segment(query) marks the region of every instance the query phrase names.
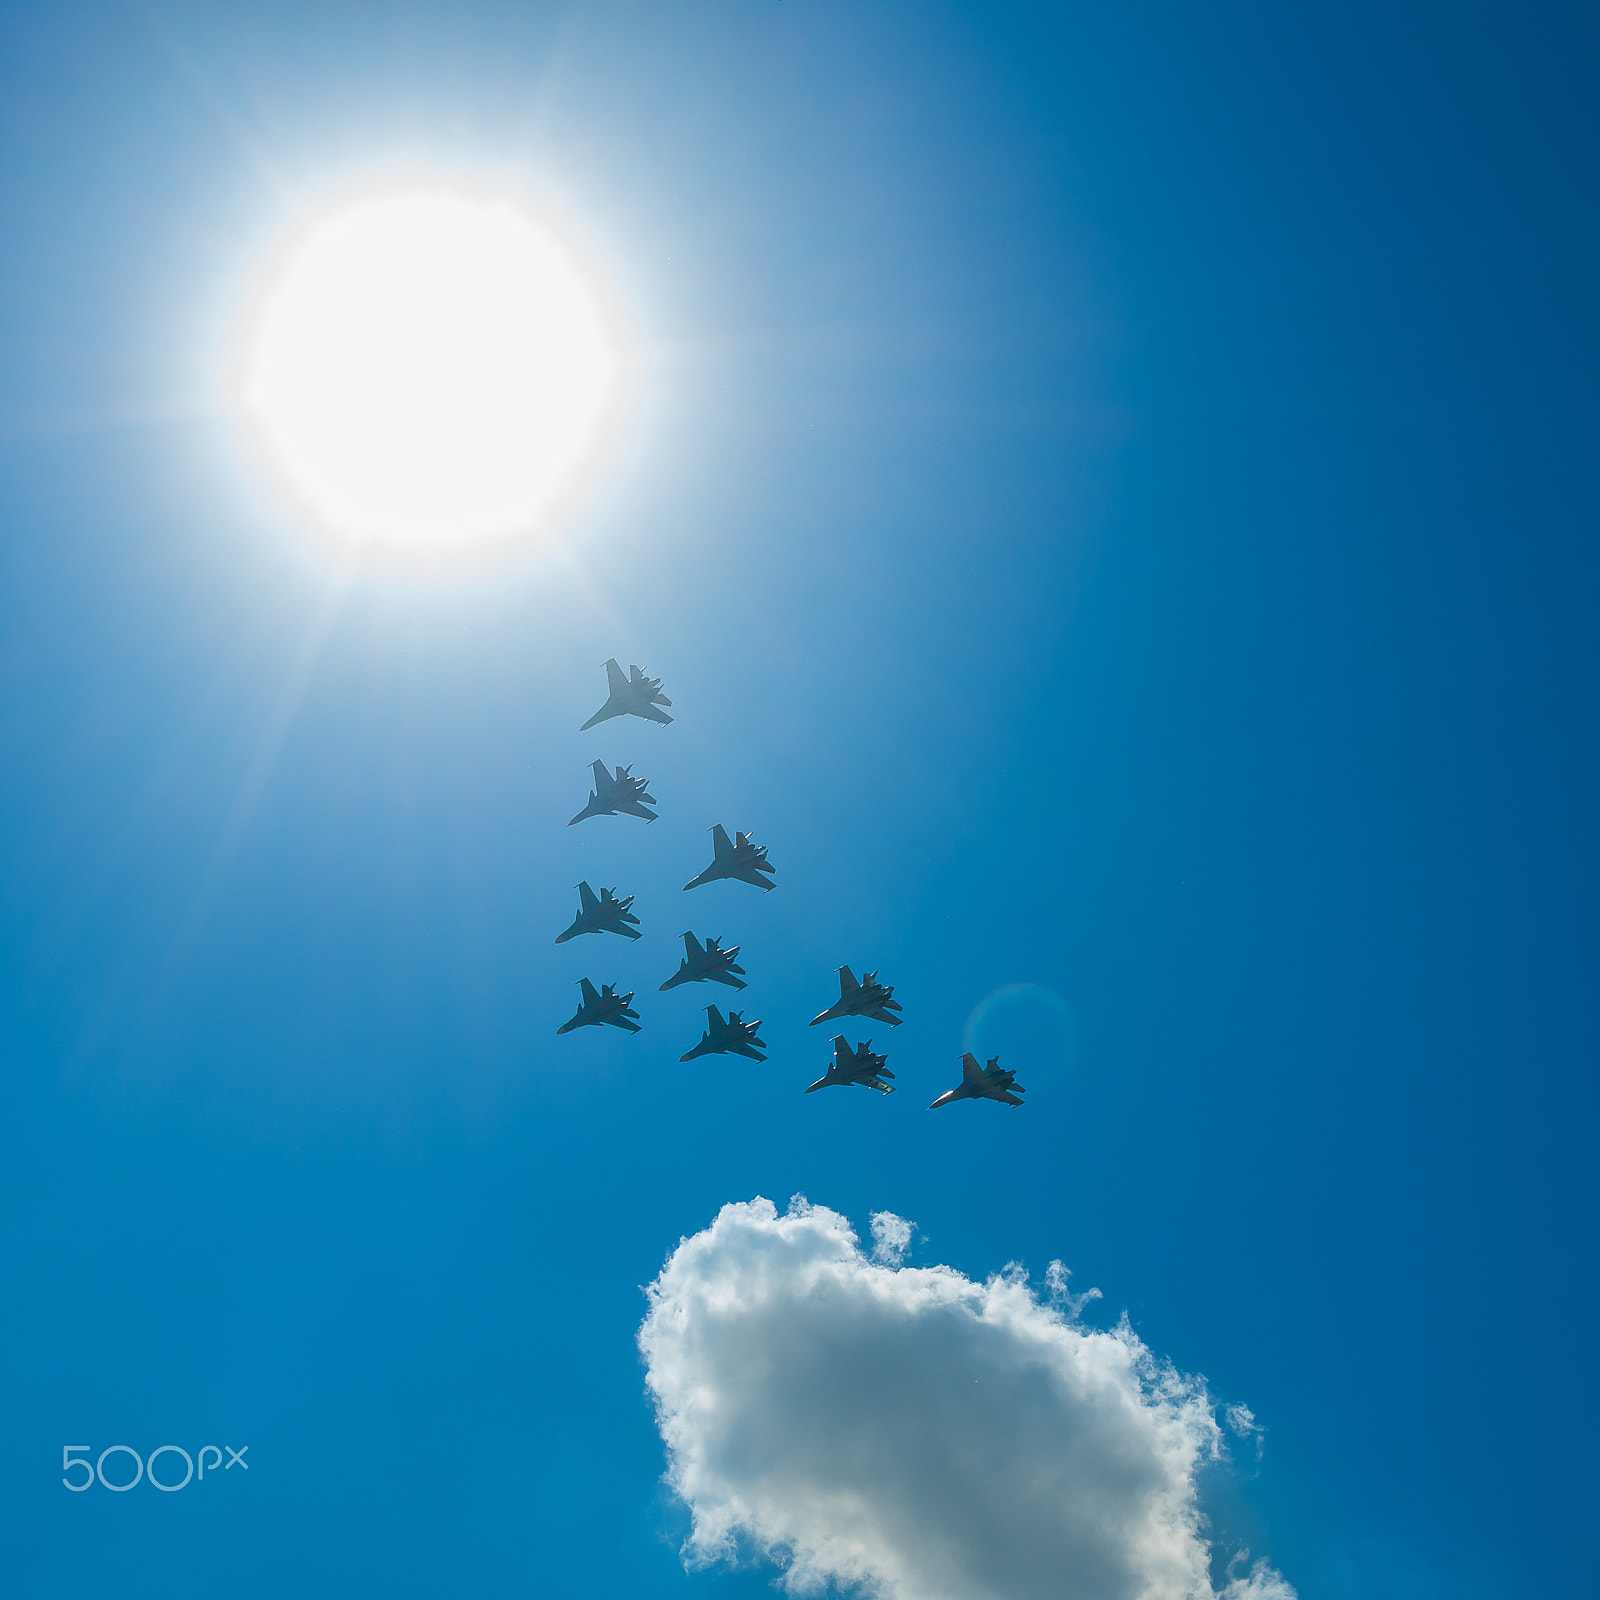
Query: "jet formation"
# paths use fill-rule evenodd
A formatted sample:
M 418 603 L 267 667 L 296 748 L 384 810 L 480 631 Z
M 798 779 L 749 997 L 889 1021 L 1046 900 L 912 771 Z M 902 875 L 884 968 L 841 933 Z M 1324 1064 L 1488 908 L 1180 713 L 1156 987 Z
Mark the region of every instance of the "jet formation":
M 558 945 L 583 934 L 607 931 L 635 940 L 643 936 L 637 930 L 639 920 L 629 909 L 634 901 L 631 895 L 619 901 L 613 889 L 602 888 L 599 899 L 585 880 L 577 886 L 580 896 L 580 910 L 572 925 L 554 940 Z
M 768 863 L 766 848 L 754 845 L 747 833 L 738 832 L 732 843 L 720 822 L 710 830 L 713 835 L 714 857 L 712 864 L 684 886 L 685 891 L 722 879 L 736 879 L 768 891 L 775 887 L 770 877 L 777 870 Z
M 739 989 L 746 987 L 743 977 L 744 970 L 736 961 L 740 946 L 720 949 L 717 935 L 708 936 L 703 947 L 691 930 L 683 934 L 686 953 L 678 972 L 659 986 L 662 992 L 688 982 L 714 981 Z
M 648 678 L 636 664 L 624 675 L 616 659 L 605 662 L 609 694 L 604 706 L 583 724 L 584 731 L 612 718 L 631 714 L 666 726 L 675 720 L 660 708 L 672 706 L 658 679 Z M 725 878 L 771 891 L 776 870 L 746 832 L 737 832 L 733 840 L 720 823 L 713 826 L 713 863 L 683 887 L 687 891 Z M 859 982 L 849 965 L 837 968 L 840 998 L 812 1019 L 811 1025 L 857 1016 L 897 1028 L 903 1020 L 892 986 L 878 982 L 876 971 L 864 971 Z M 587 804 L 569 826 L 594 816 L 628 814 L 653 822 L 657 817 L 646 779 L 632 777 L 629 765 L 610 769 L 598 759 L 593 764 L 594 785 Z M 884 1054 L 873 1052 L 871 1038 L 853 1047 L 843 1033 L 832 1038 L 833 1059 L 824 1074 L 804 1091 L 808 1094 L 827 1087 L 864 1087 L 888 1096 L 896 1088 Z M 701 940 L 691 931 L 683 933 L 685 953 L 677 972 L 658 986 L 664 992 L 689 983 L 716 982 L 739 990 L 747 987 L 737 945 L 723 949 L 717 935 Z M 554 940 L 558 945 L 586 933 L 610 932 L 632 940 L 640 939 L 639 919 L 631 913 L 634 896 L 618 899 L 614 889 L 602 888 L 598 896 L 586 880 L 577 885 L 581 903 L 574 923 Z M 679 1058 L 682 1063 L 713 1055 L 737 1055 L 756 1061 L 767 1061 L 760 1020 L 746 1022 L 737 1010 L 724 1015 L 710 1004 L 701 1041 Z M 981 1067 L 970 1051 L 962 1056 L 963 1082 L 936 1098 L 930 1110 L 963 1099 L 990 1099 L 1015 1107 L 1025 1104 L 1015 1072 L 1000 1068 L 997 1056 Z M 617 994 L 615 985 L 603 984 L 599 990 L 584 976 L 578 1010 L 556 1033 L 603 1024 L 638 1033 L 638 1013 L 632 1009 L 633 993 Z
M 602 722 L 621 715 L 633 715 L 665 725 L 672 723 L 674 719 L 657 708 L 673 704 L 661 691 L 661 680 L 648 678 L 637 665 L 630 665 L 628 676 L 624 676 L 617 661 L 614 657 L 605 663 L 608 679 L 609 697 L 601 709 L 582 725 L 581 731 L 586 731 Z
M 589 979 L 585 977 L 580 980 L 581 1002 L 574 1016 L 556 1030 L 558 1035 L 567 1033 L 579 1027 L 608 1024 L 630 1032 L 639 1032 L 638 1014 L 631 1009 L 633 992 L 618 996 L 612 984 L 604 984 L 598 994 Z
M 614 815 L 623 812 L 652 822 L 659 814 L 647 808 L 657 803 L 648 792 L 648 780 L 631 776 L 631 766 L 618 766 L 613 777 L 602 760 L 593 762 L 594 788 L 584 809 L 570 820 L 569 827 L 593 816 Z

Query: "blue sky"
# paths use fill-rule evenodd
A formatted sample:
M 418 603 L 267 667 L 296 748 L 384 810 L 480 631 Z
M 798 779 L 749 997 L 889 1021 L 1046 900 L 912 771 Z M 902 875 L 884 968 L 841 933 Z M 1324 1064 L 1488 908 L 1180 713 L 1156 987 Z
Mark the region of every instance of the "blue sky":
M 909 1263 L 987 1275 L 1058 1259 L 1148 1346 L 1266 1428 L 1199 1480 L 1216 1552 L 1265 1555 L 1305 1600 L 1581 1592 L 1589 1560 L 1596 905 L 1595 28 L 1577 7 L 894 7 L 775 1 L 689 5 L 8 6 L 0 10 L 0 885 L 0 1228 L 8 1293 L 0 1299 L 0 1567 L 23 1596 L 339 1593 L 768 1594 L 771 1563 L 691 1570 L 637 1344 L 646 1284 L 729 1203 L 802 1194 L 866 1229 L 876 1210 L 915 1220 Z M 636 417 L 548 554 L 430 579 L 335 570 L 250 470 L 218 375 L 252 272 L 302 193 L 416 163 L 543 192 L 605 272 L 648 359 Z M 907 1014 L 886 1047 L 902 1093 L 803 1095 L 828 1046 L 807 1024 L 842 963 L 880 968 Z M 740 943 L 771 1060 L 703 1073 L 677 1067 L 713 994 L 658 994 L 686 926 Z M 248 1443 L 250 1465 L 174 1495 L 63 1492 L 61 1445 Z M 922 1108 L 954 1079 L 967 1028 L 1029 1086 L 1028 1108 Z M 661 674 L 679 720 L 576 730 L 601 701 L 608 655 Z M 567 825 L 599 756 L 649 776 L 662 818 Z M 635 895 L 646 939 L 555 945 L 582 877 Z M 582 973 L 638 990 L 641 1034 L 555 1038 Z M 713 821 L 768 844 L 779 888 L 679 887 L 707 862 Z

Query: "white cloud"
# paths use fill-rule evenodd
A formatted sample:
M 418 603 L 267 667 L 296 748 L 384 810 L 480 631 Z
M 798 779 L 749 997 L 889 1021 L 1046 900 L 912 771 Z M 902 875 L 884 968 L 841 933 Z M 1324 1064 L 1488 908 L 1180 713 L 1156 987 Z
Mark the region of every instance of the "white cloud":
M 872 1258 L 878 1264 L 893 1267 L 899 1267 L 912 1239 L 913 1224 L 889 1211 L 873 1213 L 869 1219 L 874 1242 Z
M 782 1217 L 768 1200 L 725 1206 L 710 1228 L 681 1243 L 654 1284 L 639 1341 L 669 1458 L 669 1481 L 693 1513 L 687 1558 L 704 1563 L 752 1549 L 780 1563 L 791 1591 L 855 1585 L 890 1600 L 1295 1600 L 1293 1588 L 1262 1562 L 1242 1577 L 1243 1553 L 1215 1591 L 1195 1491 L 1196 1467 L 1219 1452 L 1222 1436 L 1203 1385 L 1158 1362 L 1126 1324 L 1108 1333 L 1077 1325 L 1078 1296 L 1065 1313 L 1038 1300 L 1019 1270 L 979 1284 L 951 1269 L 900 1267 L 867 1259 L 845 1217 L 796 1198 Z M 904 1247 L 886 1212 L 872 1219 L 879 1256 L 896 1264 Z M 1050 1280 L 1066 1299 L 1064 1271 Z
M 1258 1461 L 1262 1453 L 1265 1430 L 1257 1421 L 1251 1409 L 1242 1403 L 1231 1403 L 1224 1408 L 1224 1416 L 1229 1429 L 1242 1440 L 1255 1442 Z
M 1094 1286 L 1076 1296 L 1070 1292 L 1069 1283 L 1071 1272 L 1058 1260 L 1050 1260 L 1046 1273 L 1047 1292 L 1052 1305 L 1063 1312 L 1068 1320 L 1074 1321 L 1080 1316 L 1084 1306 L 1090 1302 L 1102 1298 L 1101 1291 Z
M 1257 1561 L 1246 1575 L 1238 1576 L 1235 1569 L 1249 1559 L 1249 1551 L 1245 1550 L 1229 1565 L 1227 1582 L 1218 1600 L 1297 1600 L 1296 1590 L 1264 1561 Z

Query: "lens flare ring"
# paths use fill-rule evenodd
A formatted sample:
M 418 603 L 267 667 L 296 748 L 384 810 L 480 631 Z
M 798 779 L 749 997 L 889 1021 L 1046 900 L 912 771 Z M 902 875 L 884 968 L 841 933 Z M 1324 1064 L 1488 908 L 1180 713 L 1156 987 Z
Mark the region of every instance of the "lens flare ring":
M 963 1049 L 983 1057 L 994 1040 L 988 1037 L 991 1029 L 1005 1017 L 1030 1010 L 1045 1012 L 1050 1016 L 1058 1042 L 1048 1055 L 1027 1065 L 1027 1071 L 1037 1081 L 1048 1081 L 1071 1062 L 1076 1053 L 1077 1027 L 1073 1010 L 1064 998 L 1046 986 L 1029 982 L 1015 982 L 995 989 L 978 1002 L 969 1015 L 963 1029 Z M 1007 1060 L 1006 1065 L 1015 1067 L 1018 1063 Z

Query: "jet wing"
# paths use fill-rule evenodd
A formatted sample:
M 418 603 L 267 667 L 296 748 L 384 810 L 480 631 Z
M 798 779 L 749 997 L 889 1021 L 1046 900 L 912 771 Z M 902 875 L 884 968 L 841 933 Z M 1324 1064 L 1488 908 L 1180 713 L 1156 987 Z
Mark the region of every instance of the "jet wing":
M 971 1053 L 967 1051 L 962 1058 L 964 1084 L 973 1087 L 980 1087 L 988 1081 L 985 1073 Z
M 604 761 L 596 760 L 592 765 L 596 796 L 603 799 L 606 795 L 609 788 L 614 787 L 614 782 Z
M 834 1051 L 836 1067 L 843 1070 L 851 1066 L 854 1061 L 854 1054 L 844 1035 L 838 1035 L 832 1040 Z
M 605 664 L 608 680 L 609 695 L 614 699 L 629 692 L 629 678 L 624 675 L 617 659 L 611 658 Z
M 714 1004 L 706 1006 L 709 1022 L 709 1029 L 713 1036 L 727 1030 L 728 1024 Z
M 585 977 L 580 979 L 582 1002 L 585 1008 L 597 1005 L 601 998 L 590 981 Z
M 838 969 L 842 999 L 848 997 L 854 991 L 858 990 L 860 986 L 851 969 L 847 965 Z
M 578 885 L 582 910 L 583 914 L 589 914 L 596 910 L 600 902 L 597 899 L 588 883 L 584 881 Z
M 714 860 L 719 862 L 732 855 L 733 851 L 733 846 L 724 827 L 720 823 L 713 826 Z
M 683 936 L 687 959 L 693 960 L 704 954 L 704 949 L 691 931 L 686 931 Z

